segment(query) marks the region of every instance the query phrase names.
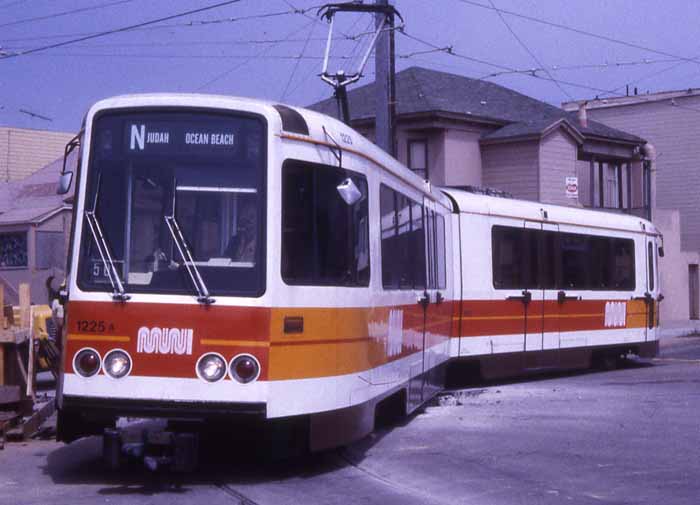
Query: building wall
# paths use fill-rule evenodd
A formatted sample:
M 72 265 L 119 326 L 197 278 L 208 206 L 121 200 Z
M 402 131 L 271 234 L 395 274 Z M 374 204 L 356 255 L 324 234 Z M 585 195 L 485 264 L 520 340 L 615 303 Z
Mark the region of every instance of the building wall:
M 577 176 L 578 145 L 571 136 L 559 129 L 552 132 L 541 140 L 539 152 L 540 190 L 540 201 L 547 203 L 578 206 L 579 202 L 578 198 L 567 198 L 566 193 L 566 177 L 573 177 Z
M 481 145 L 482 169 L 482 180 L 483 186 L 509 192 L 515 197 L 521 199 L 537 201 L 540 195 L 539 172 L 539 159 L 540 149 L 538 140 L 533 141 L 506 143 L 485 144 Z
M 588 109 L 589 116 L 610 126 L 630 132 L 645 138 L 655 147 L 657 152 L 656 171 L 656 207 L 670 209 L 677 208 L 680 212 L 681 246 L 684 251 L 700 251 L 700 205 L 697 198 L 700 193 L 700 150 L 697 143 L 700 138 L 700 96 L 674 98 L 676 106 L 671 105 L 670 100 L 613 107 Z
M 680 227 L 681 228 L 679 211 L 657 209 L 654 222 L 664 236 L 664 248 L 665 254 L 663 258 L 659 258 L 659 268 L 661 276 L 661 291 L 665 298 L 661 304 L 660 315 L 662 324 L 669 321 L 686 320 L 690 317 L 688 264 L 700 264 L 700 254 L 681 251 Z
M 13 181 L 22 179 L 55 160 L 63 156 L 65 144 L 76 134 L 70 133 L 27 129 L 0 127 L 0 181 Z
M 482 130 L 463 130 L 451 129 L 445 131 L 444 140 L 445 160 L 444 185 L 451 186 L 482 186 L 482 160 L 479 140 L 483 132 Z

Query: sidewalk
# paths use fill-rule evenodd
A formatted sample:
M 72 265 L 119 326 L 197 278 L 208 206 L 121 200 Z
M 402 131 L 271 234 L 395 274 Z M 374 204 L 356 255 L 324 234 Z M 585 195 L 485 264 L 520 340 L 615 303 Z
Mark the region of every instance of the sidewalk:
M 678 337 L 684 337 L 696 334 L 700 337 L 700 320 L 674 320 L 670 321 L 662 321 L 660 327 L 660 339 L 663 340 Z

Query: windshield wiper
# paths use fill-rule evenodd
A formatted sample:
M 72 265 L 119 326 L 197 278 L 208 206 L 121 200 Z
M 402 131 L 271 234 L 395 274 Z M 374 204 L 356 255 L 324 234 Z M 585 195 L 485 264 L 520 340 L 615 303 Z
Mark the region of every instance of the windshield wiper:
M 95 195 L 91 210 L 85 210 L 84 215 L 88 224 L 109 280 L 112 286 L 113 291 L 112 296 L 113 300 L 125 302 L 130 299 L 130 295 L 126 294 L 122 283 L 120 279 L 101 226 L 96 216 L 96 210 L 101 180 L 101 174 L 99 174 L 97 182 Z
M 197 301 L 203 304 L 208 305 L 215 303 L 215 299 L 210 296 L 208 289 L 196 265 L 180 227 L 175 217 L 175 195 L 173 198 L 173 213 L 164 217 L 171 235 L 183 260 L 185 266 L 192 282 L 198 294 Z

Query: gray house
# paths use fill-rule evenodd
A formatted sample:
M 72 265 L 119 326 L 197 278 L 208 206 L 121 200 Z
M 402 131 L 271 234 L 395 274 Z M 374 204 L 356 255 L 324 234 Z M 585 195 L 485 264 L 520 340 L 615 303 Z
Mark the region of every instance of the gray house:
M 456 186 L 485 186 L 509 192 L 517 198 L 559 204 L 601 208 L 648 217 L 651 211 L 650 193 L 651 169 L 644 156 L 645 140 L 635 135 L 589 119 L 583 114 L 569 112 L 493 83 L 418 67 L 411 67 L 396 74 L 396 104 L 397 158 L 418 173 L 437 185 Z M 370 139 L 374 137 L 375 96 L 373 83 L 348 91 L 352 125 Z M 333 98 L 314 104 L 310 108 L 335 116 L 338 108 Z M 574 178 L 577 183 L 578 195 L 566 190 Z
M 55 195 L 58 178 L 62 165 L 61 158 L 21 180 L 0 185 L 0 283 L 4 286 L 6 304 L 18 304 L 18 288 L 20 283 L 29 283 L 31 291 L 31 303 L 47 303 L 46 279 L 52 275 L 59 282 L 63 281 L 71 221 L 72 195 Z M 70 161 L 74 165 L 74 156 Z
M 676 230 L 680 238 L 669 250 L 673 252 L 672 256 L 664 260 L 664 264 L 678 271 L 664 289 L 667 299 L 664 310 L 675 319 L 700 319 L 700 152 L 696 145 L 700 132 L 700 89 L 689 89 L 614 98 L 587 100 L 565 103 L 564 108 L 570 110 L 585 109 L 588 116 L 645 137 L 653 146 L 657 158 L 654 175 L 656 182 L 652 197 L 656 208 L 656 220 L 663 228 Z M 664 234 L 673 241 L 674 234 Z
M 661 263 L 662 287 L 665 298 L 661 310 L 663 320 L 685 320 L 697 313 L 688 310 L 689 305 L 697 304 L 697 278 L 698 256 L 682 251 L 678 212 L 662 210 L 665 206 L 681 209 L 681 221 L 684 232 L 683 247 L 700 249 L 700 154 L 693 153 L 692 136 L 700 132 L 700 90 L 676 98 L 676 111 L 669 104 L 649 104 L 649 97 L 633 98 L 602 102 L 590 101 L 586 107 L 574 102 L 562 109 L 493 83 L 413 66 L 396 74 L 396 105 L 397 159 L 438 186 L 485 186 L 509 192 L 516 198 L 627 213 L 651 219 L 664 233 L 666 256 Z M 373 83 L 349 91 L 352 125 L 370 139 L 374 138 L 375 95 Z M 337 110 L 334 99 L 316 103 L 310 107 L 334 116 Z M 659 171 L 655 166 L 656 151 L 645 139 L 652 139 L 659 154 Z M 644 119 L 645 109 L 659 110 L 659 115 Z M 665 96 L 658 99 L 668 102 L 674 98 Z M 697 216 L 692 225 L 688 216 Z M 656 191 L 657 172 L 660 187 Z

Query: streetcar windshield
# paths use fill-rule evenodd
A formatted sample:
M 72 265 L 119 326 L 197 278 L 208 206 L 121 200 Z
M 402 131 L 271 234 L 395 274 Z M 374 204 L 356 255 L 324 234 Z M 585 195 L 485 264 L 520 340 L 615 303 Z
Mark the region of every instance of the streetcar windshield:
M 108 270 L 112 262 L 127 293 L 147 292 L 196 294 L 197 287 L 189 274 L 195 267 L 211 295 L 258 296 L 264 291 L 264 186 L 266 161 L 265 144 L 266 130 L 264 121 L 257 116 L 207 113 L 160 112 L 104 113 L 97 118 L 93 127 L 85 206 L 87 214 L 93 210 L 112 259 L 105 261 L 93 234 L 83 231 L 78 279 L 82 288 L 89 290 L 112 290 Z M 184 240 L 178 241 L 169 228 L 176 224 Z

